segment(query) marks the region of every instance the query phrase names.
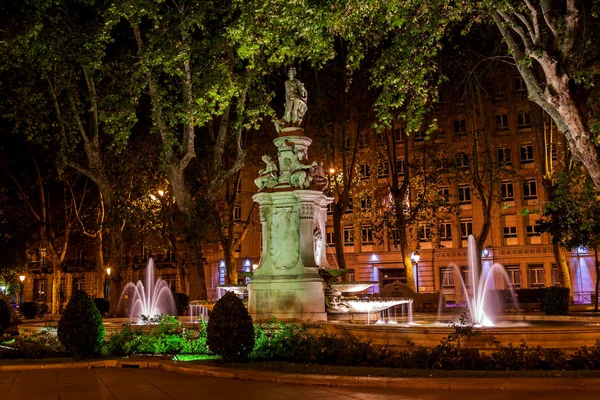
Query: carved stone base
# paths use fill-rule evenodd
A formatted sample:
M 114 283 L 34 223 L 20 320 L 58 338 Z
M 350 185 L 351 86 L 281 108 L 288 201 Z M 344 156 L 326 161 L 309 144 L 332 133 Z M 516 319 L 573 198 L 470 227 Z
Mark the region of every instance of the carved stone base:
M 255 323 L 267 322 L 273 317 L 280 321 L 295 322 L 327 322 L 327 316 L 325 311 L 324 282 L 320 277 L 312 278 L 306 277 L 299 279 L 278 279 L 252 280 L 248 285 L 249 296 L 248 309 Z

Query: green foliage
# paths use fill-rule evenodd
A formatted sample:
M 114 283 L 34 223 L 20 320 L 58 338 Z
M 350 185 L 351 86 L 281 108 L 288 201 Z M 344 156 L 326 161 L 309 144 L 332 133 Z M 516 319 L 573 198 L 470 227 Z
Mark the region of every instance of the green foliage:
M 599 193 L 589 176 L 581 164 L 575 164 L 572 169 L 567 169 L 560 174 L 554 189 L 554 196 L 551 201 L 545 204 L 543 210 L 543 218 L 540 222 L 540 231 L 551 233 L 553 242 L 560 244 L 563 248 L 570 250 L 580 246 L 584 246 L 592 249 L 600 247 L 600 200 Z
M 0 335 L 8 328 L 10 324 L 11 316 L 9 307 L 4 300 L 5 299 L 0 298 Z
M 228 292 L 217 301 L 211 313 L 207 328 L 207 344 L 211 352 L 222 357 L 226 361 L 230 362 L 241 361 L 245 361 L 253 349 L 255 342 L 255 338 L 254 327 L 250 315 L 240 299 L 232 292 Z
M 102 298 L 94 298 L 94 303 L 102 316 L 106 315 L 110 310 L 110 304 L 109 300 Z
M 174 293 L 173 297 L 174 297 L 177 313 L 177 315 L 181 316 L 184 315 L 186 310 L 187 310 L 189 303 L 189 297 L 184 293 Z
M 99 355 L 104 338 L 105 330 L 101 316 L 91 297 L 85 291 L 76 291 L 67 305 L 58 325 L 58 338 L 62 345 L 76 358 Z
M 299 326 L 292 324 L 285 324 L 274 320 L 269 324 L 255 327 L 256 337 L 256 343 L 250 358 L 261 360 L 284 361 L 298 363 L 307 363 L 345 365 L 384 365 L 387 359 L 393 353 L 385 347 L 373 346 L 369 341 L 365 341 L 346 332 L 341 335 L 329 334 L 317 334 L 311 333 L 311 325 L 303 324 Z
M 570 300 L 570 289 L 563 287 L 549 287 L 545 289 L 545 297 L 543 302 L 542 307 L 544 311 L 547 315 L 567 315 L 569 310 Z
M 37 303 L 33 302 L 23 302 L 19 307 L 19 309 L 24 318 L 28 319 L 32 319 L 36 317 L 38 313 Z
M 136 354 L 208 354 L 208 349 L 206 345 L 206 326 L 204 321 L 200 327 L 185 328 L 175 317 L 163 315 L 154 319 L 154 325 L 146 325 L 143 327 L 126 324 L 123 330 L 117 333 L 113 334 L 105 344 L 103 350 L 103 354 L 117 356 Z
M 0 348 L 0 358 L 20 358 L 35 359 L 56 357 L 63 356 L 65 352 L 63 347 L 57 338 L 55 333 L 48 329 L 45 329 L 40 332 L 35 333 L 31 333 L 25 330 L 10 343 L 5 345 L 5 348 Z

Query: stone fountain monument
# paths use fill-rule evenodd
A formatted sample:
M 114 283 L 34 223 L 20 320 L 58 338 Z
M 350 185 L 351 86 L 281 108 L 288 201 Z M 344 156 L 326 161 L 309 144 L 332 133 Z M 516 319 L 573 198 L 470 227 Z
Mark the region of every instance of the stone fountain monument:
M 277 159 L 267 155 L 263 156 L 266 167 L 258 172 L 260 176 L 255 180 L 259 193 L 253 196 L 253 200 L 259 204 L 262 229 L 262 257 L 248 286 L 248 309 L 255 323 L 267 321 L 273 316 L 282 321 L 307 321 L 322 322 L 327 320 L 324 292 L 325 284 L 319 273 L 319 268 L 329 268 L 326 256 L 325 229 L 327 214 L 327 206 L 334 200 L 323 193 L 328 184 L 322 164 L 308 162 L 308 149 L 312 142 L 304 133 L 301 123 L 307 108 L 307 92 L 303 84 L 295 78 L 295 71 L 293 67 L 289 72 L 289 79 L 285 82 L 286 96 L 284 117 L 274 123 L 279 136 L 273 142 L 277 151 Z

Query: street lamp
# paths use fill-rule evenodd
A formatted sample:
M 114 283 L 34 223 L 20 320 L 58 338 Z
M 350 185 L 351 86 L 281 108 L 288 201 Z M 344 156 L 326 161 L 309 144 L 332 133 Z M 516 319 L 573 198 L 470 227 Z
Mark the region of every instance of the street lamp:
M 20 275 L 19 278 L 20 282 L 23 283 L 25 279 L 25 275 Z
M 415 263 L 416 267 L 415 271 L 416 273 L 416 292 L 419 293 L 419 271 L 418 267 L 420 259 L 420 254 L 418 250 L 416 250 L 413 254 L 413 259 Z
M 109 266 L 107 269 L 106 267 L 106 272 L 109 277 L 111 274 L 111 269 Z

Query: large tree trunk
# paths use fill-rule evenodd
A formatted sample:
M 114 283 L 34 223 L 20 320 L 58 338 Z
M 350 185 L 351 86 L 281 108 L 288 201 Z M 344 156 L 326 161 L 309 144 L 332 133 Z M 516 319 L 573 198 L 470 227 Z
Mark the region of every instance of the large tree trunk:
M 573 301 L 573 290 L 571 285 L 571 281 L 570 272 L 566 258 L 565 253 L 558 243 L 553 243 L 553 251 L 559 274 L 561 286 L 564 287 L 569 288 L 570 292 L 571 301 Z
M 120 225 L 114 218 L 109 220 L 109 227 L 108 232 L 110 236 L 109 260 L 106 266 L 111 268 L 110 281 L 110 296 L 111 316 L 115 316 L 118 311 L 118 305 L 123 286 L 123 268 L 122 258 L 123 240 L 122 233 L 120 229 Z
M 403 219 L 399 219 L 397 223 L 398 236 L 399 240 L 401 254 L 405 270 L 407 280 L 407 284 L 412 290 L 416 291 L 416 285 L 412 261 L 411 256 L 411 251 L 409 242 L 408 233 L 407 227 Z
M 60 314 L 60 303 L 61 305 L 60 293 L 61 269 L 60 262 L 56 261 L 53 261 L 53 279 L 52 284 L 53 282 L 52 291 L 52 315 L 57 316 Z
M 102 298 L 104 297 L 104 276 L 105 272 L 104 265 L 103 242 L 103 236 L 101 231 L 98 231 L 94 240 L 94 249 L 96 265 L 95 272 L 95 286 L 93 290 L 95 295 L 95 297 Z
M 223 248 L 227 274 L 227 284 L 232 285 L 238 285 L 238 275 L 237 268 L 235 260 L 234 253 L 231 243 L 222 244 Z
M 189 296 L 190 300 L 207 300 L 207 295 L 204 260 L 202 254 L 202 249 L 200 244 L 190 244 L 187 246 L 186 257 L 186 261 L 189 280 Z
M 334 238 L 335 252 L 336 262 L 339 269 L 346 269 L 345 257 L 344 252 L 344 231 L 342 225 L 343 211 L 336 203 L 332 204 L 333 210 L 333 216 Z

